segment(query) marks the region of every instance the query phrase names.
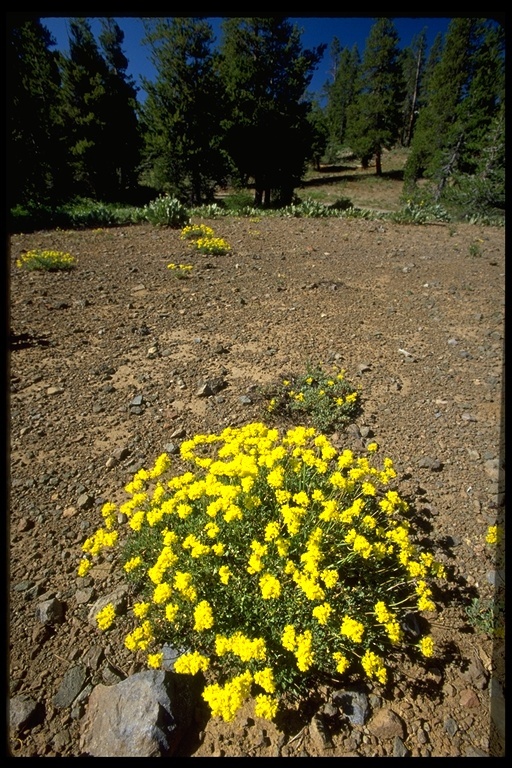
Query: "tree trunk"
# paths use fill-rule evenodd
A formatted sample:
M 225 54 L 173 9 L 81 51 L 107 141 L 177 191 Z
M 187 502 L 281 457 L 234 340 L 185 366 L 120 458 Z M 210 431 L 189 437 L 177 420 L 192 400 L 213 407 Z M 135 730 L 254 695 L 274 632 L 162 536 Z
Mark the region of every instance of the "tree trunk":
M 408 126 L 404 141 L 406 147 L 410 146 L 415 118 L 416 108 L 418 93 L 420 74 L 422 56 L 423 50 L 420 48 L 418 52 L 415 81 Z
M 381 149 L 378 149 L 375 155 L 376 161 L 376 174 L 377 176 L 381 176 L 382 174 Z

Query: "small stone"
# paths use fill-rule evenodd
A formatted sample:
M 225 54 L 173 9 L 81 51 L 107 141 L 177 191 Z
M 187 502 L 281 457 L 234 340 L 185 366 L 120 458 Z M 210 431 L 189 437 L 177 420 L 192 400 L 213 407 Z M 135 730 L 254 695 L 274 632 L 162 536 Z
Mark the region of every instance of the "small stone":
M 462 707 L 469 708 L 476 708 L 480 706 L 480 702 L 478 696 L 473 690 L 469 689 L 464 689 L 460 694 L 459 700 Z
M 64 604 L 56 598 L 53 598 L 42 602 L 36 607 L 36 616 L 42 624 L 52 624 L 61 623 L 64 619 Z
M 444 724 L 445 731 L 451 736 L 453 737 L 456 733 L 458 731 L 458 727 L 457 724 L 453 718 L 449 717 L 445 719 Z
M 94 500 L 88 493 L 82 493 L 77 500 L 77 507 L 82 510 L 91 508 L 93 506 Z
M 394 739 L 393 746 L 393 757 L 406 757 L 409 753 L 404 743 L 398 734 Z
M 65 391 L 62 387 L 56 386 L 52 386 L 48 388 L 47 387 L 46 393 L 47 395 L 52 396 L 57 394 L 61 394 Z
M 368 731 L 379 739 L 393 739 L 397 736 L 404 740 L 406 733 L 405 725 L 401 718 L 393 711 L 387 708 L 383 708 L 378 710 L 368 724 Z

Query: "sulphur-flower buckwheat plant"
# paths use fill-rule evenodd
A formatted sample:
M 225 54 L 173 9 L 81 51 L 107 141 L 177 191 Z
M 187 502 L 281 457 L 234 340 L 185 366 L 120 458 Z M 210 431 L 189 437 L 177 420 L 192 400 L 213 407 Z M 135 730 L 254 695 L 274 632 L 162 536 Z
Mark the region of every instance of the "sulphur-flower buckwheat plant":
M 230 244 L 225 240 L 216 236 L 214 230 L 210 227 L 204 224 L 189 224 L 183 228 L 180 234 L 180 238 L 191 241 L 189 244 L 201 253 L 208 255 L 222 255 L 228 253 L 231 249 Z
M 175 276 L 179 279 L 183 279 L 188 277 L 190 272 L 193 270 L 193 265 L 169 263 L 167 266 L 168 269 L 172 271 Z
M 16 261 L 16 265 L 21 268 L 31 271 L 35 270 L 54 271 L 70 270 L 74 268 L 76 264 L 76 258 L 69 253 L 55 250 L 42 250 L 37 249 L 22 252 Z
M 230 722 L 248 697 L 253 697 L 255 715 L 275 719 L 283 694 L 297 695 L 323 680 L 353 674 L 385 686 L 393 654 L 407 650 L 419 659 L 435 654 L 425 611 L 434 611 L 434 581 L 445 577 L 443 566 L 413 542 L 409 508 L 392 484 L 396 475 L 391 458 L 379 460 L 376 442 L 364 456 L 335 449 L 324 434 L 303 425 L 281 432 L 258 422 L 237 428 L 228 427 L 219 434 L 199 434 L 182 442 L 175 472 L 169 455 L 161 454 L 151 469 L 140 469 L 126 487 L 127 500 L 118 507 L 107 501 L 102 510 L 103 525 L 84 543 L 79 573 L 83 574 L 109 550 L 115 549 L 120 569 L 134 592 L 130 614 L 117 617 L 112 606 L 105 607 L 96 618 L 100 629 L 107 632 L 112 625 L 126 625 L 125 647 L 145 657 L 148 667 L 157 668 L 163 664 L 163 645 L 183 650 L 173 666 L 177 673 L 204 676 L 203 697 L 214 715 Z M 404 618 L 417 613 L 423 630 L 412 635 Z
M 222 238 L 209 236 L 207 237 L 201 237 L 195 240 L 195 248 L 201 253 L 208 255 L 222 255 L 228 253 L 231 249 L 230 244 Z
M 294 423 L 306 423 L 325 433 L 330 433 L 344 426 L 354 418 L 359 408 L 359 395 L 356 389 L 347 381 L 344 370 L 336 368 L 330 373 L 325 372 L 320 365 L 308 365 L 304 374 L 283 379 L 278 387 L 273 386 L 264 391 L 264 395 L 267 402 L 266 409 L 268 414 L 283 417 Z
M 180 235 L 180 239 L 189 240 L 212 237 L 214 236 L 214 230 L 210 227 L 204 224 L 191 224 L 184 227 L 181 231 Z

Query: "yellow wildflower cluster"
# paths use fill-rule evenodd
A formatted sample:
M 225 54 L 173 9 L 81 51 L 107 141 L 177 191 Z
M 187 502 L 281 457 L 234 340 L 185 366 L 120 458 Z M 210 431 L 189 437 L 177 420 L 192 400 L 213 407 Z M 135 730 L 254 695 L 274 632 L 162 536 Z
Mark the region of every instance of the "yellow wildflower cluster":
M 212 237 L 214 234 L 214 230 L 210 227 L 204 224 L 191 224 L 186 226 L 181 230 L 180 237 L 182 239 L 196 239 L 202 237 Z
M 334 676 L 359 669 L 369 678 L 385 683 L 387 672 L 381 653 L 410 641 L 401 627 L 406 612 L 435 610 L 430 579 L 443 577 L 443 568 L 429 552 L 422 552 L 411 542 L 408 506 L 391 484 L 396 475 L 391 459 L 378 460 L 376 443 L 361 457 L 349 450 L 337 451 L 325 435 L 301 424 L 282 435 L 260 422 L 239 428 L 229 427 L 215 435 L 197 435 L 182 442 L 179 459 L 186 470 L 173 476 L 171 457 L 162 453 L 150 469 L 140 469 L 124 488 L 129 498 L 118 507 L 109 501 L 102 508 L 102 526 L 84 544 L 78 573 L 83 576 L 106 548 L 121 546 L 121 565 L 128 580 L 136 583 L 139 597 L 129 614 L 136 627 L 124 638 L 127 649 L 144 654 L 151 669 L 163 665 L 162 644 L 190 649 L 175 661 L 176 672 L 193 675 L 207 671 L 217 682 L 204 688 L 204 696 L 213 714 L 229 721 L 249 695 L 255 696 L 255 715 L 274 718 L 281 693 L 290 685 L 321 672 Z M 118 619 L 109 605 L 97 616 L 98 626 L 105 631 Z M 433 654 L 432 638 L 415 638 L 416 649 L 425 657 Z M 326 391 L 335 385 L 335 377 L 325 382 Z
M 227 253 L 231 250 L 230 244 L 222 238 L 216 237 L 201 237 L 195 241 L 195 246 L 198 251 L 205 254 L 220 255 Z
M 193 269 L 193 265 L 187 264 L 178 264 L 170 262 L 167 266 L 168 269 L 176 271 L 178 273 L 184 274 L 191 271 Z
M 493 525 L 488 527 L 485 540 L 487 544 L 492 546 L 497 545 L 501 541 L 503 536 L 501 527 L 497 525 Z
M 40 250 L 39 249 L 26 251 L 20 254 L 16 261 L 16 265 L 20 268 L 24 268 L 30 270 L 45 270 L 49 271 L 64 270 L 69 270 L 75 267 L 76 263 L 76 258 L 69 253 L 55 250 Z

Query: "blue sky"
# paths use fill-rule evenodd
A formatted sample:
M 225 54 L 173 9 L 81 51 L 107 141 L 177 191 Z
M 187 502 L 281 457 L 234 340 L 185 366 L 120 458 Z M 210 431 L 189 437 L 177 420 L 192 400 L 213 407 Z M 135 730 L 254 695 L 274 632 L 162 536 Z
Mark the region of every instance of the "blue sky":
M 330 80 L 330 65 L 329 48 L 333 38 L 337 37 L 343 47 L 351 47 L 356 43 L 361 55 L 364 51 L 367 37 L 375 20 L 374 16 L 362 17 L 340 16 L 309 16 L 305 17 L 290 17 L 290 21 L 297 24 L 303 31 L 301 41 L 304 48 L 311 48 L 322 43 L 328 44 L 323 58 L 315 72 L 309 90 L 319 95 L 325 83 Z M 129 62 L 128 73 L 133 76 L 138 86 L 140 86 L 140 77 L 144 76 L 150 80 L 154 80 L 156 75 L 155 70 L 149 59 L 149 49 L 140 42 L 145 35 L 141 18 L 125 16 L 114 16 L 125 35 L 123 50 Z M 430 46 L 439 32 L 444 34 L 448 27 L 451 17 L 438 16 L 428 17 L 392 16 L 399 36 L 401 47 L 408 47 L 415 35 L 426 29 L 428 46 Z M 63 51 L 68 51 L 68 28 L 67 17 L 42 17 L 42 21 L 52 34 L 57 43 L 56 48 Z M 223 17 L 210 17 L 210 22 L 219 43 L 220 40 L 220 25 Z M 98 17 L 94 17 L 90 19 L 92 30 L 96 37 L 101 29 Z M 144 93 L 140 92 L 138 97 L 144 99 Z

